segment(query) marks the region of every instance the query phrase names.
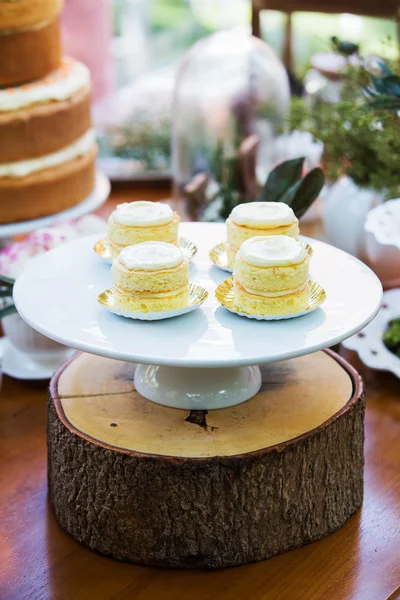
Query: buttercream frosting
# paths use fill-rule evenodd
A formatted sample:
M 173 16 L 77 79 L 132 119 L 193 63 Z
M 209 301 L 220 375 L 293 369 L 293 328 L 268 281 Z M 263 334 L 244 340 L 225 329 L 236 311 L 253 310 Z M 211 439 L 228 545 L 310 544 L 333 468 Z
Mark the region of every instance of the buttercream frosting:
M 32 173 L 61 165 L 87 153 L 93 146 L 95 142 L 95 134 L 93 129 L 90 129 L 80 138 L 72 144 L 54 153 L 33 159 L 9 163 L 0 164 L 0 177 L 5 177 L 16 178 L 28 176 Z
M 242 259 L 250 265 L 262 267 L 277 266 L 286 266 L 299 264 L 303 262 L 307 255 L 306 248 L 297 240 L 288 236 L 280 235 L 275 236 L 263 236 L 251 238 L 242 244 L 239 253 Z
M 290 225 L 296 222 L 296 218 L 292 209 L 287 204 L 278 202 L 252 202 L 238 205 L 231 211 L 230 219 L 238 225 L 257 228 L 274 228 L 286 225 Z
M 129 226 L 146 227 L 157 226 L 169 223 L 173 220 L 174 213 L 170 206 L 164 203 L 147 201 L 135 201 L 137 202 L 125 203 L 118 205 L 112 215 L 113 220 L 117 223 Z
M 254 295 L 265 297 L 279 297 L 288 295 L 300 292 L 305 288 L 306 284 L 301 285 L 296 288 L 284 290 L 276 291 L 268 291 L 257 290 L 246 287 L 241 284 L 244 290 L 248 293 Z
M 65 57 L 62 62 L 60 67 L 45 77 L 35 82 L 15 87 L 0 89 L 0 111 L 12 111 L 27 107 L 31 105 L 44 103 L 52 101 L 61 101 L 66 100 L 82 89 L 89 86 L 91 82 L 90 71 L 84 64 L 69 57 Z
M 144 299 L 159 299 L 176 296 L 188 290 L 188 286 L 186 285 L 181 288 L 166 292 L 151 293 L 149 292 L 140 292 L 136 295 Z M 125 292 L 127 294 L 132 297 L 132 292 Z M 123 295 L 124 291 L 118 288 Z
M 164 242 L 145 242 L 124 248 L 119 255 L 119 261 L 129 269 L 136 270 L 153 271 L 157 270 L 173 268 L 181 264 L 184 258 L 182 251 L 177 247 L 171 244 Z

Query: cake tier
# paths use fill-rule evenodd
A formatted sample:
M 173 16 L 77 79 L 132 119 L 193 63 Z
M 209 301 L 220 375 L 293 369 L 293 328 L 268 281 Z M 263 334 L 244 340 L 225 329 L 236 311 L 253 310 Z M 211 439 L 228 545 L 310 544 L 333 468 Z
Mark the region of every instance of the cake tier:
M 243 242 L 253 237 L 259 236 L 280 235 L 286 235 L 292 237 L 297 237 L 299 234 L 298 220 L 292 224 L 269 228 L 258 228 L 235 224 L 230 217 L 226 220 L 227 230 L 227 238 L 230 248 L 231 259 L 233 258 Z
M 189 289 L 187 285 L 176 293 L 153 295 L 145 292 L 141 293 L 137 293 L 133 295 L 117 288 L 115 290 L 116 303 L 120 309 L 138 313 L 163 312 L 185 308 L 188 304 L 189 298 Z
M 295 289 L 303 285 L 308 281 L 309 261 L 309 255 L 299 264 L 280 266 L 274 266 L 262 267 L 250 265 L 238 254 L 236 260 L 233 274 L 236 280 L 245 288 L 269 292 L 283 291 L 288 290 Z
M 64 101 L 50 101 L 13 111 L 0 112 L 0 164 L 40 157 L 57 151 L 71 144 L 85 134 L 91 127 L 90 100 L 90 90 L 86 87 Z
M 307 284 L 301 289 L 293 293 L 275 296 L 264 296 L 251 293 L 243 288 L 236 280 L 234 285 L 235 303 L 235 307 L 237 311 L 261 316 L 266 315 L 281 315 L 294 314 L 306 310 L 309 303 L 309 286 Z
M 130 226 L 115 222 L 111 214 L 109 221 L 109 225 L 108 236 L 113 257 L 117 256 L 121 250 L 125 247 L 148 241 L 160 241 L 178 245 L 178 230 L 181 217 L 175 212 L 172 221 L 163 225 L 153 226 Z
M 58 67 L 61 60 L 61 47 L 58 17 L 51 21 L 47 21 L 41 25 L 33 28 L 9 33 L 0 32 L 0 86 L 9 86 L 40 79 Z M 6 4 L 15 4 L 0 2 L 0 7 Z
M 33 219 L 54 214 L 75 206 L 88 196 L 93 190 L 95 179 L 96 146 L 93 146 L 89 152 L 70 161 L 52 168 L 37 171 L 25 177 L 0 177 L 0 224 L 5 224 Z
M 112 277 L 114 285 L 121 290 L 128 294 L 140 292 L 166 293 L 181 289 L 188 285 L 189 279 L 189 261 L 185 258 L 180 264 L 175 267 L 151 271 L 128 269 L 121 261 L 119 256 L 113 263 L 112 270 Z
M 31 28 L 46 21 L 53 20 L 57 17 L 61 10 L 63 4 L 62 0 L 0 0 L 0 31 L 6 31 Z

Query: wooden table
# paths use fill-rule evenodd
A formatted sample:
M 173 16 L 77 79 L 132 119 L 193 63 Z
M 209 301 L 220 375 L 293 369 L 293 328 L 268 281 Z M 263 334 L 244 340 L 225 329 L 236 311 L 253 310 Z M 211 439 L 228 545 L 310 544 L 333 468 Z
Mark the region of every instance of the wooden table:
M 340 531 L 318 542 L 264 562 L 216 572 L 172 571 L 141 567 L 120 563 L 96 554 L 77 543 L 59 527 L 47 502 L 46 469 L 46 384 L 22 382 L 4 377 L 0 395 L 0 600 L 9 600 L 298 600 L 379 600 L 400 598 L 400 382 L 389 374 L 373 372 L 363 367 L 352 353 L 344 354 L 364 377 L 367 391 L 365 494 L 364 506 Z M 166 195 L 158 190 L 140 190 L 115 194 L 101 213 L 107 214 L 116 202 L 142 198 L 155 199 Z M 318 227 L 302 227 L 305 233 L 318 233 Z

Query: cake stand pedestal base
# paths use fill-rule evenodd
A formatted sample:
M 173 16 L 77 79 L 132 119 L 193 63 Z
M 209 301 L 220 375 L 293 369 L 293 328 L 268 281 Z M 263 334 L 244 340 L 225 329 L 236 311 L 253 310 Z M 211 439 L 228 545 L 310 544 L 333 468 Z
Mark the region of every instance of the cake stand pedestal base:
M 52 381 L 48 412 L 49 491 L 55 514 L 62 527 L 76 539 L 93 549 L 117 559 L 145 565 L 187 568 L 218 568 L 258 561 L 317 540 L 338 529 L 361 506 L 363 491 L 364 400 L 360 377 L 346 362 L 330 352 L 318 352 L 311 355 L 260 367 L 264 384 L 252 399 L 236 407 L 210 411 L 178 410 L 148 401 L 132 386 L 135 365 L 80 353 L 61 368 Z
M 166 406 L 188 410 L 203 410 L 218 409 L 235 406 L 248 400 L 257 394 L 262 384 L 262 376 L 259 366 L 220 368 L 187 368 L 146 365 L 139 364 L 136 368 L 134 378 L 135 389 L 144 397 L 154 402 Z

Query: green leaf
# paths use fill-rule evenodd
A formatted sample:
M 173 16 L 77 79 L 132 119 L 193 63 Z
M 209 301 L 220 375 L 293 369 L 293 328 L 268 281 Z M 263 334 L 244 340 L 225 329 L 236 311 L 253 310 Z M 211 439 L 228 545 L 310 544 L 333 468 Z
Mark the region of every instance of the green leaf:
M 0 275 L 0 284 L 2 283 L 5 285 L 13 286 L 16 280 L 3 275 Z
M 347 56 L 350 56 L 358 52 L 358 45 L 351 42 L 343 41 L 337 45 L 337 47 L 338 51 L 343 54 Z
M 391 110 L 400 110 L 400 98 L 396 98 L 390 97 L 384 98 L 377 96 L 377 99 L 368 102 L 368 106 L 371 108 Z
M 385 62 L 381 61 L 378 64 L 382 71 L 387 75 L 391 75 L 393 74 L 391 70 Z
M 400 319 L 398 318 L 391 321 L 388 328 L 383 335 L 383 341 L 385 345 L 389 350 L 395 354 L 400 357 Z
M 0 287 L 0 297 L 5 298 L 7 297 L 12 298 L 12 289 L 7 287 L 1 286 Z
M 17 311 L 14 305 L 12 305 L 0 310 L 0 319 L 1 319 L 12 314 L 16 313 Z
M 373 92 L 377 92 L 380 94 L 384 94 L 386 90 L 385 84 L 383 78 L 379 78 L 371 74 L 371 81 L 373 85 L 372 93 Z
M 302 180 L 299 180 L 285 192 L 279 201 L 284 203 L 292 207 L 292 205 L 294 201 Z
M 379 86 L 376 85 L 375 81 L 378 81 L 374 77 L 374 84 L 377 90 L 385 95 L 399 97 L 400 95 L 400 78 L 396 75 L 392 75 L 390 76 L 386 76 L 379 80 Z
M 259 201 L 277 202 L 282 201 L 282 197 L 287 191 L 292 186 L 301 178 L 305 158 L 301 157 L 283 162 L 276 167 L 269 175 L 260 195 Z
M 325 181 L 324 173 L 321 168 L 317 167 L 307 173 L 303 179 L 299 183 L 296 191 L 294 200 L 292 201 L 291 206 L 297 217 L 297 218 L 301 218 L 318 197 L 324 185 Z

